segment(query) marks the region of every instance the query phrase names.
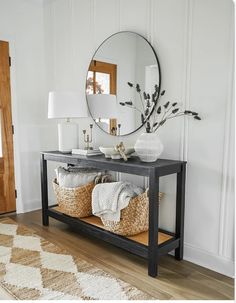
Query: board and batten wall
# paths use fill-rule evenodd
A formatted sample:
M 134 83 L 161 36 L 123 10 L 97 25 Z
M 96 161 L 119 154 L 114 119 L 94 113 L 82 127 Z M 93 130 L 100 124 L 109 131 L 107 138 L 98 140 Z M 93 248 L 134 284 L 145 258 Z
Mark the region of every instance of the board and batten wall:
M 44 3 L 46 65 L 51 76 L 51 89 L 75 89 L 84 90 L 87 69 L 92 55 L 103 40 L 115 32 L 124 30 L 133 31 L 143 35 L 152 43 L 160 60 L 162 75 L 162 88 L 166 90 L 165 100 L 178 101 L 185 107 L 199 112 L 203 120 L 200 122 L 187 119 L 172 121 L 159 132 L 165 148 L 162 157 L 188 160 L 186 192 L 185 231 L 185 259 L 230 276 L 234 276 L 234 130 L 233 52 L 234 48 L 234 6 L 231 0 L 145 0 L 49 0 Z M 174 176 L 167 176 L 161 182 L 161 190 L 165 192 L 165 197 L 161 204 L 160 222 L 162 227 L 173 230 L 175 215 L 175 187 L 176 181 Z M 95 128 L 95 145 L 112 145 L 118 140 Z M 126 145 L 132 145 L 142 131 L 122 138 Z M 148 183 L 143 178 L 125 175 L 120 177 L 139 184 Z M 91 119 L 79 119 L 80 130 L 87 127 Z

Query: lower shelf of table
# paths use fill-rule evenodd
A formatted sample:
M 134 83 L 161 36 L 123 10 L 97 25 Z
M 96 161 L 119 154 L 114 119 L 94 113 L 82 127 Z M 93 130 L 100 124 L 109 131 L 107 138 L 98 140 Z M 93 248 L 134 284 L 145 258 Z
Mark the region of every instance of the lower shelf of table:
M 133 236 L 129 236 L 125 237 L 133 241 L 137 242 L 146 246 L 148 246 L 148 230 L 147 232 L 143 232 Z M 100 218 L 95 216 L 89 216 L 91 217 L 87 217 L 78 219 L 79 220 L 85 222 L 89 224 L 100 228 L 106 230 L 104 227 L 102 222 Z M 174 238 L 172 235 L 163 232 L 159 232 L 158 235 L 158 245 L 162 244 L 167 241 Z M 60 209 L 57 207 L 56 207 L 51 208 L 55 210 L 60 213 Z M 72 218 L 75 219 L 77 218 Z
M 148 232 L 143 232 L 133 236 L 128 236 L 126 237 L 136 242 L 146 245 L 148 245 Z M 81 220 L 92 225 L 94 225 L 101 228 L 105 228 L 104 227 L 99 217 L 93 216 L 88 217 L 79 219 Z M 171 239 L 173 237 L 164 233 L 160 232 L 158 234 L 158 243 L 159 245 Z

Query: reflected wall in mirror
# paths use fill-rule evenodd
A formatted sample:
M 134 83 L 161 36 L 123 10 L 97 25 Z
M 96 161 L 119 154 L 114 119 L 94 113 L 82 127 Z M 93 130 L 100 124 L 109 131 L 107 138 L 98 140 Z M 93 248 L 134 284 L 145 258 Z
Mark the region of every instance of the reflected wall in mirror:
M 127 135 L 136 131 L 145 123 L 147 119 L 152 113 L 158 99 L 161 83 L 160 65 L 156 54 L 153 48 L 147 40 L 139 34 L 131 32 L 119 32 L 106 39 L 99 47 L 96 51 L 91 61 L 88 69 L 86 85 L 86 92 L 89 111 L 96 124 L 104 131 L 112 135 Z

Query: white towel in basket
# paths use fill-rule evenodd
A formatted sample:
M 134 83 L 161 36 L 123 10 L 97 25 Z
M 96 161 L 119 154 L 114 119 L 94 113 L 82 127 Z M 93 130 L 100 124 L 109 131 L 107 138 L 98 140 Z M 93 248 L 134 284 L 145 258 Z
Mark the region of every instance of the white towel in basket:
M 127 207 L 131 199 L 136 196 L 144 192 L 142 188 L 128 182 L 124 182 L 115 182 L 99 184 L 94 187 L 92 194 L 92 213 L 97 216 L 101 217 L 105 220 L 120 222 L 120 211 L 126 207 Z

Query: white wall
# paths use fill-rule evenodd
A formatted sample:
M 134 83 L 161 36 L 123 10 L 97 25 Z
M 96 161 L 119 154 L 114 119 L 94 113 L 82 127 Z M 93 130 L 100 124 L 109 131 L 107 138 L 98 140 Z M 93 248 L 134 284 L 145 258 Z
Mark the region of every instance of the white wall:
M 154 46 L 159 57 L 162 71 L 162 86 L 166 91 L 166 100 L 180 101 L 187 107 L 199 112 L 204 121 L 180 120 L 172 121 L 159 132 L 165 147 L 163 157 L 188 160 L 186 197 L 185 230 L 185 259 L 189 260 L 228 275 L 233 276 L 233 224 L 234 220 L 233 189 L 233 121 L 233 87 L 232 83 L 233 67 L 233 2 L 229 0 L 148 0 L 69 0 L 45 1 L 46 49 L 52 77 L 51 89 L 84 89 L 87 67 L 96 48 L 103 40 L 113 33 L 122 30 L 134 31 L 147 37 Z M 170 230 L 174 229 L 175 193 L 175 176 L 163 178 L 160 189 L 166 192 L 166 197 L 161 206 L 161 226 Z M 107 144 L 113 145 L 116 139 L 108 136 L 96 128 L 96 145 Z M 140 132 L 124 138 L 124 144 L 133 144 Z M 144 184 L 145 180 L 139 177 L 128 177 L 134 182 Z M 91 120 L 85 119 L 80 121 L 81 128 L 88 125 Z
M 52 135 L 50 139 L 50 129 L 47 131 L 47 124 L 46 113 L 47 101 L 46 96 L 48 89 L 46 89 L 46 76 L 44 52 L 44 34 L 43 1 L 17 0 L 0 0 L 0 40 L 4 40 L 9 42 L 10 54 L 12 58 L 11 77 L 13 121 L 15 127 L 14 146 L 15 155 L 16 187 L 18 192 L 17 205 L 17 212 L 23 212 L 32 209 L 38 208 L 40 204 L 40 188 L 39 151 L 55 146 Z

